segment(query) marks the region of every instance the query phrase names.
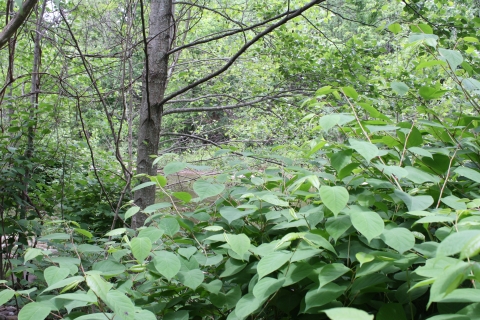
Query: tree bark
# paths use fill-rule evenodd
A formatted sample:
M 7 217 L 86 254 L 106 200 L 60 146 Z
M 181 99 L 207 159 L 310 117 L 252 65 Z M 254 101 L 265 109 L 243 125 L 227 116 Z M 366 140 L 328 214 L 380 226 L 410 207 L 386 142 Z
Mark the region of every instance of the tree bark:
M 0 50 L 8 41 L 21 26 L 25 21 L 36 4 L 38 0 L 26 0 L 22 5 L 22 6 L 14 17 L 5 27 L 0 33 Z
M 153 165 L 154 159 L 150 156 L 157 155 L 161 127 L 161 123 L 163 110 L 162 106 L 158 107 L 164 97 L 168 74 L 168 52 L 170 49 L 172 41 L 171 37 L 173 26 L 172 0 L 152 0 L 150 4 L 149 31 L 149 37 L 145 41 L 146 66 L 144 72 L 142 94 L 142 99 L 139 116 L 140 120 L 138 135 L 137 174 L 145 174 L 151 176 L 157 176 L 157 167 Z M 155 186 L 150 186 L 136 191 L 134 195 L 135 202 L 139 207 L 143 208 L 155 202 Z M 137 213 L 132 219 L 132 227 L 137 228 L 143 226 L 147 217 L 144 213 Z M 142 181 L 149 181 L 145 176 Z

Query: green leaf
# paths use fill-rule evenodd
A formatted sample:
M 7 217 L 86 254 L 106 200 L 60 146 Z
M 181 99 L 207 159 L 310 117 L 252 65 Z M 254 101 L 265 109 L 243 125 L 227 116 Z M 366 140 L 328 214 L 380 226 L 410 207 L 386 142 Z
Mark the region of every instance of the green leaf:
M 14 296 L 15 292 L 15 291 L 10 289 L 7 289 L 0 291 L 0 305 L 4 305 Z
M 396 23 L 393 23 L 388 26 L 388 30 L 395 34 L 397 34 L 401 32 L 402 30 L 402 28 L 400 24 Z
M 146 237 L 135 237 L 137 238 L 133 238 L 130 242 L 130 245 L 132 252 L 133 255 L 140 265 L 148 256 L 149 255 L 152 248 L 152 244 L 150 239 Z
M 433 159 L 433 154 L 428 151 L 422 148 L 418 147 L 411 147 L 407 149 L 409 150 L 409 151 L 416 154 L 424 157 L 428 157 Z
M 92 270 L 100 271 L 101 272 L 103 276 L 109 277 L 121 274 L 125 271 L 126 267 L 122 264 L 115 261 L 109 260 L 101 260 L 101 261 L 94 263 L 92 267 Z
M 86 274 L 86 280 L 87 284 L 94 293 L 103 300 L 104 300 L 105 302 L 107 293 L 113 286 L 114 285 L 106 281 L 97 273 L 95 273 L 91 272 Z
M 322 116 L 319 121 L 320 126 L 323 131 L 327 132 L 332 128 L 339 123 L 340 119 L 340 115 L 336 114 L 330 114 L 328 115 Z
M 447 91 L 448 90 L 442 90 L 432 87 L 426 86 L 422 86 L 419 90 L 419 92 L 420 96 L 426 100 L 430 100 L 439 98 L 443 96 Z
M 305 298 L 305 308 L 304 313 L 311 309 L 315 307 L 319 307 L 324 305 L 336 299 L 342 295 L 346 289 L 346 287 L 338 285 L 334 283 L 329 283 L 324 286 L 318 289 L 314 287 L 306 293 Z M 356 318 L 348 318 L 348 320 L 354 319 L 356 320 Z M 347 320 L 346 318 L 343 320 Z
M 189 258 L 199 250 L 195 247 L 191 246 L 192 247 L 184 248 L 180 248 L 178 249 L 178 253 L 187 259 L 191 259 Z
M 260 279 L 269 274 L 277 270 L 281 267 L 288 261 L 289 261 L 292 256 L 292 252 L 280 251 L 275 251 L 263 257 L 260 261 L 257 266 L 257 272 Z
M 437 45 L 438 36 L 433 34 L 418 33 L 414 33 L 409 36 L 408 43 L 412 43 L 420 41 L 424 41 L 426 45 L 427 45 L 436 49 Z
M 459 65 L 463 62 L 463 58 L 462 54 L 458 51 L 456 50 L 452 50 L 441 48 L 438 49 L 438 50 L 442 58 L 446 60 L 449 64 L 451 69 L 455 71 Z
M 472 318 L 468 316 L 456 314 L 441 314 L 443 315 L 438 315 L 431 317 L 430 317 L 426 320 L 472 320 Z
M 139 185 L 133 188 L 132 189 L 131 191 L 133 192 L 141 189 L 147 187 L 154 186 L 158 183 L 157 182 L 151 181 L 142 183 Z
M 54 299 L 61 299 L 79 301 L 87 302 L 91 303 L 95 303 L 97 302 L 97 298 L 94 294 L 78 293 L 70 293 L 66 294 L 62 294 L 54 297 L 56 298 Z
M 416 70 L 421 70 L 421 69 L 439 65 L 441 66 L 445 66 L 447 65 L 446 62 L 439 60 L 434 60 L 432 61 L 427 61 L 420 63 L 416 66 Z
M 401 82 L 392 82 L 390 86 L 396 93 L 402 96 L 403 96 L 408 92 L 409 88 L 405 83 Z
M 355 100 L 359 99 L 358 98 L 358 94 L 354 88 L 350 87 L 343 87 L 341 88 L 343 92 L 346 96 L 351 98 Z
M 402 191 L 396 190 L 394 190 L 395 195 L 401 199 L 406 205 L 409 211 L 421 211 L 428 208 L 433 204 L 434 200 L 431 196 L 427 195 L 416 196 L 412 196 Z
M 42 293 L 43 293 L 56 289 L 62 288 L 67 286 L 74 285 L 78 284 L 84 281 L 86 279 L 82 276 L 74 276 L 76 277 L 65 278 L 67 279 L 60 280 L 47 287 Z
M 222 281 L 218 279 L 216 279 L 207 284 L 203 283 L 202 286 L 203 287 L 209 292 L 213 293 L 214 294 L 218 294 L 220 291 L 223 285 Z
M 398 303 L 386 303 L 381 306 L 379 311 L 376 316 L 376 320 L 407 320 L 407 318 L 403 307 L 402 304 Z
M 159 224 L 159 228 L 167 235 L 171 237 L 172 237 L 177 233 L 180 231 L 180 226 L 177 220 L 173 218 L 165 218 L 161 220 Z
M 332 263 L 334 264 L 329 264 L 324 266 L 320 268 L 316 271 L 319 275 L 318 277 L 320 284 L 320 288 L 333 281 L 350 271 L 350 269 L 342 264 L 336 263 Z
M 410 26 L 411 30 L 416 33 L 422 33 L 429 34 L 433 34 L 433 30 L 429 25 L 420 23 L 418 24 L 414 24 Z
M 480 230 L 464 230 L 459 232 L 454 233 L 446 237 L 440 244 L 437 249 L 437 256 L 449 256 L 457 254 L 461 252 L 470 242 L 473 239 L 480 236 Z
M 140 207 L 135 206 L 130 208 L 126 211 L 124 219 L 126 220 L 134 215 L 138 212 L 140 211 Z
M 172 195 L 176 198 L 184 202 L 185 203 L 189 203 L 191 201 L 192 197 L 192 195 L 187 192 L 173 192 Z
M 231 249 L 241 257 L 246 253 L 247 253 L 250 247 L 250 239 L 244 234 L 232 235 L 234 234 L 227 234 L 225 233 L 224 235 L 227 243 L 230 245 Z
M 237 209 L 237 208 L 229 206 L 223 206 L 225 207 L 221 207 L 219 211 L 221 216 L 226 219 L 229 224 L 232 224 L 232 222 L 250 214 L 254 212 L 254 210 L 245 210 L 245 211 Z
M 331 320 L 353 320 L 351 319 L 360 320 L 373 320 L 375 316 L 371 315 L 370 315 L 366 312 L 365 311 L 353 308 L 345 307 L 341 307 L 339 308 L 335 308 L 329 309 L 324 311 Z
M 377 213 L 370 211 L 354 211 L 350 213 L 351 221 L 356 230 L 366 237 L 369 242 L 373 239 L 381 235 L 384 229 L 384 222 Z
M 261 279 L 255 284 L 255 285 L 252 292 L 254 296 L 261 300 L 264 300 L 281 288 L 285 281 L 285 279 L 277 279 L 269 277 L 265 277 Z
M 206 181 L 201 180 L 197 180 L 193 185 L 193 188 L 196 194 L 199 196 L 200 200 L 203 200 L 207 198 L 216 196 L 223 192 L 225 188 L 225 185 L 221 184 L 216 184 L 210 183 Z
M 474 237 L 467 243 L 466 243 L 464 247 L 462 248 L 460 258 L 462 259 L 474 257 L 480 253 L 480 235 L 478 235 Z
M 243 319 L 253 313 L 262 306 L 263 302 L 264 301 L 260 299 L 255 297 L 252 293 L 247 293 L 249 294 L 244 295 L 237 303 L 234 311 L 237 317 L 239 317 Z
M 189 318 L 189 312 L 185 310 L 177 310 L 179 311 L 171 312 L 167 313 L 164 317 L 163 315 L 163 320 L 188 320 Z
M 44 274 L 45 282 L 46 280 L 48 286 L 51 286 L 56 283 L 64 279 L 70 274 L 70 270 L 67 268 L 61 268 L 54 266 L 50 266 L 44 270 Z
M 326 223 L 326 230 L 331 237 L 335 240 L 335 243 L 352 225 L 352 224 L 349 216 L 343 215 L 342 216 L 338 216 L 333 218 L 329 218 Z
M 452 196 L 448 196 L 441 199 L 441 203 L 442 202 L 451 208 L 455 209 L 456 210 L 466 210 L 467 208 L 467 206 L 465 202 L 461 199 L 455 196 L 451 195 Z
M 130 320 L 134 320 L 135 307 L 131 299 L 129 298 L 123 293 L 117 290 L 112 290 L 107 293 L 105 303 L 114 311 L 115 315 L 115 319 Z
M 127 229 L 125 228 L 116 228 L 118 229 L 114 229 L 105 234 L 105 236 L 109 237 L 112 236 L 120 235 L 126 232 Z
M 333 212 L 336 217 L 340 211 L 347 205 L 349 198 L 349 194 L 346 188 L 339 186 L 329 187 L 331 186 L 321 186 L 319 191 L 321 199 L 325 206 Z
M 243 270 L 247 265 L 247 263 L 236 259 L 230 258 L 225 262 L 224 266 L 225 270 L 220 274 L 220 278 L 228 277 L 236 274 Z
M 43 255 L 42 250 L 37 248 L 29 248 L 25 251 L 24 260 L 24 261 L 28 261 L 33 259 L 37 257 L 38 256 Z
M 168 163 L 163 169 L 163 173 L 167 176 L 178 172 L 186 168 L 187 166 L 187 164 L 183 162 L 170 162 L 172 163 Z
M 407 179 L 415 183 L 416 184 L 422 184 L 428 182 L 438 183 L 440 182 L 440 178 L 414 167 L 408 166 L 404 167 L 404 169 L 408 171 Z
M 151 226 L 141 230 L 140 231 L 138 234 L 138 238 L 142 238 L 143 237 L 149 238 L 152 244 L 159 240 L 163 235 L 164 234 L 164 230 Z
M 360 267 L 365 263 L 367 263 L 373 261 L 375 258 L 376 257 L 370 254 L 367 254 L 363 252 L 358 252 L 355 256 L 359 262 L 360 263 Z
M 397 227 L 389 230 L 386 230 L 382 233 L 381 238 L 387 245 L 396 250 L 401 254 L 413 248 L 415 244 L 415 238 L 412 232 L 405 228 Z
M 436 278 L 430 289 L 430 296 L 427 307 L 428 309 L 432 302 L 441 302 L 446 295 L 453 291 L 463 282 L 467 275 L 470 269 L 470 265 L 468 263 L 460 262 L 455 265 L 451 265 L 446 268 L 442 274 L 442 276 Z
M 187 272 L 180 272 L 177 274 L 178 280 L 186 286 L 194 290 L 203 283 L 204 279 L 204 275 L 202 271 L 199 269 L 195 269 Z
M 465 167 L 459 167 L 455 169 L 454 172 L 459 175 L 467 178 L 478 183 L 480 183 L 480 172 L 477 171 L 473 169 Z
M 104 251 L 104 249 L 96 245 L 94 245 L 83 243 L 85 244 L 80 244 L 77 248 L 78 252 L 85 253 L 103 253 Z
M 349 139 L 350 146 L 358 153 L 369 162 L 373 158 L 377 156 L 378 156 L 379 152 L 378 147 L 373 144 L 369 142 L 357 140 L 355 139 Z
M 345 150 L 340 152 L 336 152 L 331 155 L 332 156 L 329 155 L 331 162 L 332 167 L 338 172 L 352 161 L 351 160 L 352 151 L 350 148 L 349 150 Z
M 288 207 L 289 205 L 289 203 L 283 200 L 280 200 L 276 195 L 272 194 L 266 194 L 258 197 L 259 199 L 276 206 Z
M 42 320 L 46 318 L 49 314 L 51 311 L 51 309 L 49 305 L 41 303 L 42 302 L 31 302 L 23 307 L 20 311 L 18 315 L 18 320 Z
M 160 252 L 155 252 L 156 256 L 153 260 L 154 265 L 156 270 L 166 278 L 170 281 L 181 269 L 181 263 L 177 256 L 171 252 L 163 251 L 158 251 Z
M 93 237 L 93 234 L 86 230 L 78 228 L 74 228 L 74 231 L 90 239 Z

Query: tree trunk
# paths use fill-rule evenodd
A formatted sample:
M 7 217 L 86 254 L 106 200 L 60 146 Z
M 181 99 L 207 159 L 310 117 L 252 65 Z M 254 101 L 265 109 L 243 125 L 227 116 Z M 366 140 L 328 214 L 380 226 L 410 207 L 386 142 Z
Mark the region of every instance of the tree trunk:
M 153 164 L 154 158 L 150 157 L 157 155 L 161 125 L 163 107 L 160 103 L 164 96 L 166 87 L 168 72 L 168 57 L 167 53 L 170 49 L 172 41 L 171 37 L 173 25 L 172 0 L 152 0 L 150 6 L 149 29 L 149 36 L 146 42 L 146 64 L 144 72 L 142 94 L 142 99 L 139 117 L 137 167 L 137 174 L 144 174 L 152 176 L 157 176 L 157 168 Z M 155 202 L 155 185 L 136 191 L 134 197 L 136 205 L 143 208 Z M 132 220 L 132 227 L 137 228 L 143 226 L 147 217 L 142 213 L 137 213 Z M 142 181 L 149 181 L 146 177 Z

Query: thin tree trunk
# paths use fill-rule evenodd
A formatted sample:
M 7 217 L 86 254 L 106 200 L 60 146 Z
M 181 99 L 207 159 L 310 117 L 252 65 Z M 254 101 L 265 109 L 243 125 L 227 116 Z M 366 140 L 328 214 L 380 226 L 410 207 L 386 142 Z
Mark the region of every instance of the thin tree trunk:
M 139 116 L 140 120 L 138 135 L 137 174 L 145 174 L 151 176 L 157 176 L 157 168 L 153 164 L 154 158 L 151 157 L 157 155 L 160 133 L 163 108 L 160 104 L 164 97 L 168 74 L 168 57 L 167 53 L 170 49 L 172 41 L 171 37 L 173 24 L 172 0 L 152 0 L 150 4 L 149 33 L 149 38 L 144 40 L 146 59 L 146 64 L 144 73 L 142 99 Z M 143 208 L 155 202 L 155 185 L 136 191 L 134 197 L 136 205 Z M 132 227 L 137 228 L 143 226 L 147 217 L 145 214 L 139 213 L 132 218 Z M 148 182 L 148 177 L 143 179 Z

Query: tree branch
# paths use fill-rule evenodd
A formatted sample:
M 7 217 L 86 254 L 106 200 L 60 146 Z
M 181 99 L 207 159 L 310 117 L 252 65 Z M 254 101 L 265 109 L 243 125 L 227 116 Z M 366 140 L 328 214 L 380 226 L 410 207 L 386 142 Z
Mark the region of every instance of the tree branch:
M 36 4 L 38 0 L 26 0 L 15 16 L 10 21 L 0 33 L 0 49 L 3 48 L 8 41 L 24 22 L 30 14 L 33 8 Z
M 159 103 L 154 105 L 154 107 L 161 108 L 166 102 L 187 91 L 198 86 L 199 85 L 221 74 L 230 68 L 239 57 L 250 47 L 265 36 L 273 31 L 277 28 L 283 25 L 289 21 L 301 15 L 301 14 L 315 5 L 327 0 L 314 0 L 306 5 L 288 15 L 276 23 L 267 28 L 262 32 L 257 34 L 253 39 L 249 41 L 232 57 L 229 60 L 223 67 L 216 71 L 206 76 L 183 88 L 171 94 L 166 97 Z

